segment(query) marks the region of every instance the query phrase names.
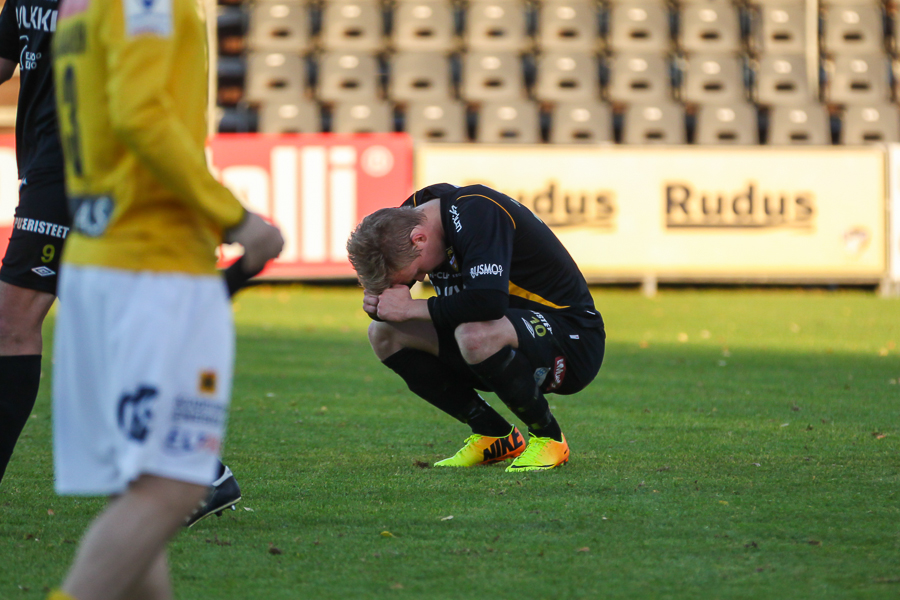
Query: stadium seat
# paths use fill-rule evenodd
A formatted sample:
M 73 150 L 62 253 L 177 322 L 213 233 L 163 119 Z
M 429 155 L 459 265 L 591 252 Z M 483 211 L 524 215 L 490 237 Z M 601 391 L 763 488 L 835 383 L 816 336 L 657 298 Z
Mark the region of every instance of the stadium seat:
M 407 106 L 405 112 L 405 130 L 415 141 L 460 143 L 468 141 L 465 105 L 460 101 L 449 99 L 439 101 L 424 101 L 410 102 Z
M 384 22 L 380 3 L 376 0 L 329 0 L 323 5 L 320 43 L 325 50 L 349 50 L 375 52 L 384 47 Z
M 373 99 L 380 96 L 380 78 L 377 59 L 372 55 L 360 52 L 334 51 L 323 53 L 319 61 L 317 94 L 320 99 L 327 102 L 363 98 Z
M 735 53 L 741 51 L 741 30 L 738 9 L 728 0 L 711 0 L 700 2 L 691 2 L 681 5 L 680 14 L 679 45 L 687 53 L 698 52 L 706 53 L 719 52 Z
M 744 83 L 744 61 L 742 57 L 730 54 L 698 54 L 689 56 L 684 61 L 682 97 L 685 102 L 698 103 L 724 104 L 730 102 L 744 101 L 746 97 Z
M 271 96 L 258 108 L 258 132 L 263 133 L 316 133 L 322 131 L 320 108 L 314 101 L 299 98 L 289 94 Z
M 395 49 L 402 51 L 452 51 L 457 47 L 456 28 L 454 17 L 453 6 L 449 0 L 398 0 L 393 10 L 393 25 L 392 42 Z
M 532 144 L 541 142 L 539 113 L 537 105 L 530 100 L 512 100 L 485 102 L 479 109 L 476 141 L 483 143 L 527 143 Z
M 308 5 L 300 0 L 259 0 L 251 5 L 247 46 L 252 50 L 261 51 L 277 51 L 287 53 L 301 54 L 309 49 L 311 26 Z
M 861 2 L 853 5 L 825 5 L 823 14 L 824 32 L 822 39 L 825 50 L 831 54 L 849 53 L 860 54 L 874 54 L 883 53 L 885 49 L 884 41 L 883 12 L 881 5 L 874 2 L 866 3 Z
M 333 133 L 349 133 L 358 134 L 363 133 L 394 132 L 393 108 L 389 102 L 375 99 L 369 100 L 347 100 L 339 103 L 334 107 L 332 115 L 332 125 L 331 129 Z
M 732 102 L 722 105 L 703 105 L 698 107 L 696 115 L 696 126 L 694 138 L 696 144 L 705 145 L 754 145 L 759 143 L 759 127 L 757 110 L 755 106 L 746 102 Z
M 476 2 L 470 2 L 465 13 L 465 26 L 464 41 L 468 49 L 499 51 L 525 51 L 532 41 L 528 35 L 526 12 L 526 3 L 522 0 L 483 0 Z
M 752 14 L 753 29 L 755 33 L 752 37 L 756 51 L 763 55 L 775 53 L 804 53 L 806 49 L 806 24 L 805 19 L 806 11 L 804 2 L 787 2 L 766 2 L 757 6 Z
M 462 57 L 462 76 L 460 93 L 463 98 L 470 101 L 480 101 L 521 98 L 525 96 L 525 84 L 523 67 L 521 58 L 513 52 L 470 51 Z
M 840 139 L 840 143 L 844 145 L 856 145 L 874 143 L 895 143 L 900 142 L 900 117 L 897 106 L 885 103 L 877 104 L 855 105 L 845 107 L 843 112 Z
M 775 106 L 770 109 L 768 123 L 768 145 L 827 145 L 831 143 L 831 133 L 829 116 L 825 107 L 820 104 L 809 104 L 801 106 Z
M 559 50 L 547 52 L 538 58 L 534 94 L 537 99 L 543 101 L 557 101 L 599 99 L 600 95 L 599 66 L 595 54 Z
M 614 140 L 612 122 L 612 111 L 608 105 L 596 100 L 574 101 L 556 103 L 552 111 L 549 142 L 556 144 L 583 144 L 612 143 Z
M 756 89 L 757 102 L 764 105 L 791 104 L 804 104 L 815 98 L 816 94 L 811 90 L 807 76 L 806 59 L 802 54 L 785 54 L 783 55 L 765 55 L 759 60 L 756 78 Z
M 245 107 L 237 107 L 235 108 L 220 108 L 216 110 L 217 127 L 217 131 L 221 133 L 251 133 L 256 131 L 256 117 L 254 113 Z
M 391 59 L 388 93 L 390 98 L 396 101 L 403 102 L 418 100 L 448 99 L 452 97 L 451 72 L 449 59 L 441 53 L 435 52 L 402 52 L 394 55 Z
M 609 71 L 608 96 L 612 101 L 621 102 L 637 102 L 652 101 L 671 98 L 671 79 L 670 68 L 667 57 L 661 54 L 633 53 L 621 53 L 609 58 Z
M 665 52 L 670 50 L 672 45 L 669 9 L 664 2 L 657 0 L 636 0 L 610 4 L 608 18 L 608 43 L 613 51 L 648 52 Z
M 597 50 L 600 41 L 599 32 L 599 19 L 596 3 L 589 0 L 546 0 L 539 8 L 537 27 L 537 45 L 544 50 L 593 51 Z
M 238 56 L 220 56 L 216 64 L 217 76 L 217 104 L 221 106 L 234 106 L 243 99 L 246 79 L 246 63 Z
M 219 6 L 217 16 L 217 29 L 218 51 L 219 55 L 232 56 L 240 55 L 245 49 L 245 34 L 247 26 L 247 15 L 242 7 L 228 6 Z
M 685 112 L 682 105 L 669 101 L 651 103 L 633 104 L 627 107 L 624 114 L 622 136 L 623 143 L 636 145 L 645 144 L 684 144 L 686 140 L 686 133 Z
M 307 70 L 305 60 L 299 55 L 280 52 L 261 51 L 250 53 L 247 58 L 247 72 L 245 90 L 245 100 L 251 103 L 262 103 L 272 94 L 278 95 L 288 93 L 300 98 L 307 89 Z
M 829 78 L 825 89 L 829 102 L 837 104 L 866 103 L 878 103 L 890 100 L 890 86 L 889 82 L 891 65 L 889 60 L 883 53 L 873 55 L 838 55 L 826 62 L 826 68 Z

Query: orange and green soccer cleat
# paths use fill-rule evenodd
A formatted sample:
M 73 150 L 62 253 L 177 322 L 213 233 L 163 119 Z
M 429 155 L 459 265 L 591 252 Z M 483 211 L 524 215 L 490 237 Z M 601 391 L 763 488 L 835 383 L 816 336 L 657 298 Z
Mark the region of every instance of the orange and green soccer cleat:
M 466 439 L 463 447 L 453 456 L 435 463 L 434 467 L 469 467 L 479 465 L 485 465 L 517 457 L 525 450 L 525 442 L 518 429 L 514 425 L 510 434 L 504 437 L 492 437 L 473 434 Z
M 548 437 L 537 437 L 529 432 L 530 440 L 524 452 L 520 454 L 506 470 L 506 472 L 533 471 L 549 470 L 566 463 L 569 458 L 569 448 L 564 435 L 562 437 L 562 442 L 558 442 Z

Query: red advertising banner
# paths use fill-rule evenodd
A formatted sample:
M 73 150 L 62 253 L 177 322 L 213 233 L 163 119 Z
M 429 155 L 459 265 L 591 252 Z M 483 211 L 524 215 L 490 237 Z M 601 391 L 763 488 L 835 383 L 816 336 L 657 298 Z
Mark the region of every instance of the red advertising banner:
M 354 273 L 346 257 L 345 245 L 348 236 L 361 218 L 379 208 L 398 205 L 412 193 L 412 142 L 405 133 L 360 135 L 304 134 L 275 136 L 251 134 L 221 134 L 212 139 L 208 148 L 211 167 L 215 175 L 238 196 L 247 207 L 269 218 L 281 227 L 285 240 L 284 252 L 262 274 L 267 277 L 307 279 L 353 277 Z M 12 230 L 14 210 L 18 200 L 14 136 L 0 136 L 0 257 L 4 253 Z M 235 251 L 224 248 L 223 263 L 230 262 Z
M 264 276 L 280 278 L 319 278 L 352 277 L 354 273 L 347 260 L 345 245 L 349 235 L 361 218 L 379 208 L 397 205 L 412 194 L 412 142 L 405 133 L 360 135 L 302 134 L 275 136 L 248 134 L 220 134 L 210 143 L 211 161 L 216 176 L 238 196 L 247 207 L 268 217 L 281 227 L 285 240 L 285 246 L 281 256 L 264 271 Z

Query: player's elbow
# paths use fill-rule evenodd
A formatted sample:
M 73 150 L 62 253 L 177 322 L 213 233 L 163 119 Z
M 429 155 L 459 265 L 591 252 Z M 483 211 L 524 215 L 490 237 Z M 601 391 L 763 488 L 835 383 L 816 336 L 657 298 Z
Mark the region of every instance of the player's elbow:
M 154 121 L 152 105 L 131 103 L 124 99 L 120 99 L 110 103 L 109 110 L 110 126 L 114 135 L 126 144 L 148 130 L 152 125 Z

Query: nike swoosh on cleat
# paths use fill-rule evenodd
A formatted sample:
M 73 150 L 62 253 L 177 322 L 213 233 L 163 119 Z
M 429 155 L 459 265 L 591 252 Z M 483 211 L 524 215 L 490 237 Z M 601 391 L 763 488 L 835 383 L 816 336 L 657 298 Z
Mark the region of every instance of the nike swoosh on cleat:
M 552 468 L 557 465 L 548 464 L 550 465 L 510 465 L 510 469 L 515 469 L 536 468 Z

